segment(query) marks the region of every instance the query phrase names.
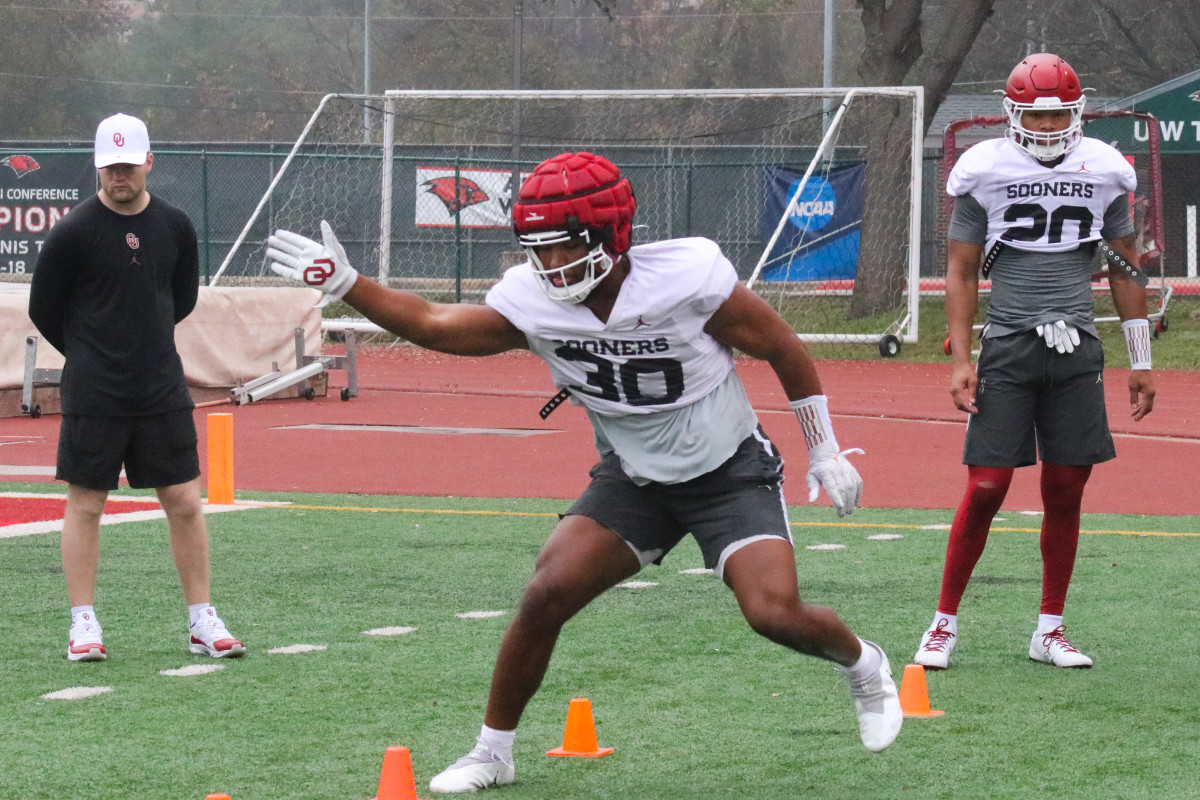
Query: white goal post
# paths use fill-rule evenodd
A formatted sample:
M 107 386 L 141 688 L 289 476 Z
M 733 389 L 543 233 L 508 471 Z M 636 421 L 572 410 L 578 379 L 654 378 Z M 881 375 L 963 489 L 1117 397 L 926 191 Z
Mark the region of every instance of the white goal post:
M 444 302 L 478 302 L 507 267 L 524 260 L 510 229 L 511 198 L 523 175 L 547 157 L 568 150 L 591 150 L 612 159 L 630 180 L 638 200 L 633 244 L 690 235 L 717 240 L 748 285 L 776 308 L 805 341 L 835 345 L 879 344 L 881 353 L 894 356 L 902 343 L 917 342 L 923 97 L 921 87 L 655 91 L 393 91 L 380 95 L 329 95 L 323 98 L 212 278 L 211 285 L 269 285 L 279 282 L 264 263 L 264 239 L 277 227 L 316 237 L 319 220 L 329 220 L 358 270 L 382 282 Z M 365 321 L 348 320 L 326 326 L 371 329 Z

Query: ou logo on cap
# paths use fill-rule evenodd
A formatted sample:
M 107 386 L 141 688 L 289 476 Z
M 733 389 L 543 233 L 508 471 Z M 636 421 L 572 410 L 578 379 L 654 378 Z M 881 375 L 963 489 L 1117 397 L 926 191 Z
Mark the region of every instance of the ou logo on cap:
M 113 141 L 118 147 L 122 147 L 125 143 L 125 139 L 122 133 L 118 132 L 114 132 L 113 137 Z

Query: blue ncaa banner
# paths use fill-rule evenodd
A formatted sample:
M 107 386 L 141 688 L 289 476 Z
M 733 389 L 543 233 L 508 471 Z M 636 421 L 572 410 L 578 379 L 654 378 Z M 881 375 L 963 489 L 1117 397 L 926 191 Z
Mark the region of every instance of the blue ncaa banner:
M 810 176 L 761 273 L 761 279 L 768 281 L 802 281 L 855 278 L 857 267 L 862 216 L 864 171 L 862 164 L 850 164 L 832 170 L 824 176 Z M 766 199 L 761 226 L 761 235 L 764 246 L 768 243 L 799 186 L 804 172 L 781 167 L 768 167 L 765 172 Z

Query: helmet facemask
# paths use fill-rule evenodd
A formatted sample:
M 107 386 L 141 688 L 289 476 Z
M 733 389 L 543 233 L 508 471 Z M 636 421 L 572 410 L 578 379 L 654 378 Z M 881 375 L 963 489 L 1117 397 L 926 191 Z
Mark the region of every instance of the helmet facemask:
M 1081 95 L 1076 101 L 1064 102 L 1056 97 L 1038 97 L 1032 103 L 1016 102 L 1006 96 L 1003 100 L 1003 106 L 1008 117 L 1009 123 L 1006 136 L 1040 161 L 1053 161 L 1074 149 L 1082 139 L 1082 115 L 1086 97 Z M 1064 130 L 1052 132 L 1036 131 L 1023 126 L 1022 117 L 1026 111 L 1070 111 L 1070 123 Z
M 609 159 L 587 152 L 559 154 L 540 163 L 523 183 L 513 207 L 513 227 L 519 243 L 529 254 L 531 267 L 540 279 L 539 284 L 549 298 L 569 303 L 581 303 L 611 271 L 617 260 L 629 251 L 636 203 L 630 183 Z M 564 266 L 548 269 L 537 252 L 537 248 L 565 243 L 586 245 L 587 254 Z
M 591 292 L 605 277 L 614 265 L 614 260 L 606 250 L 601 236 L 595 235 L 588 228 L 576 233 L 561 230 L 529 232 L 518 234 L 518 240 L 528 255 L 534 271 L 541 279 L 538 284 L 550 299 L 574 304 L 584 301 Z M 546 268 L 536 250 L 543 246 L 580 240 L 591 245 L 585 255 L 560 267 Z M 581 265 L 585 268 L 582 277 L 574 283 L 570 282 L 568 273 Z

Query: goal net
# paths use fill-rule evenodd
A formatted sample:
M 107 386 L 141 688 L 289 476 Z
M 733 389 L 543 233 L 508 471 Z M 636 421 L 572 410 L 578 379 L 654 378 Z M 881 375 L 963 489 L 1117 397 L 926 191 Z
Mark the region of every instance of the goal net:
M 1172 292 L 1164 273 L 1164 242 L 1163 195 L 1159 148 L 1160 133 L 1157 119 L 1147 112 L 1122 111 L 1084 112 L 1085 136 L 1088 122 L 1132 117 L 1143 122 L 1147 133 L 1145 153 L 1126 155 L 1137 173 L 1137 188 L 1130 198 L 1140 263 L 1139 268 L 1149 279 L 1150 319 L 1155 322 L 1155 335 L 1165 329 L 1164 319 Z M 966 149 L 984 139 L 1002 136 L 1009 120 L 1003 116 L 983 116 L 950 122 L 943 135 L 943 158 L 939 165 L 939 184 L 943 187 L 954 165 Z M 1120 322 L 1112 302 L 1107 279 L 1107 264 L 1098 256 L 1092 285 L 1097 323 Z M 953 199 L 945 195 L 938 211 L 938 244 L 944 249 L 946 231 L 953 208 Z M 933 293 L 944 288 L 946 258 L 943 251 L 937 261 L 939 268 L 935 279 L 928 282 L 927 289 Z M 991 282 L 981 279 L 978 322 L 985 318 Z
M 318 238 L 318 221 L 328 219 L 357 269 L 386 284 L 444 302 L 478 302 L 506 268 L 525 259 L 511 231 L 510 210 L 516 186 L 537 163 L 562 151 L 588 150 L 612 159 L 632 183 L 638 202 L 633 243 L 699 235 L 717 241 L 749 286 L 772 304 L 805 340 L 852 349 L 887 339 L 889 356 L 917 336 L 922 93 L 919 87 L 891 88 L 699 91 L 461 92 L 395 91 L 380 95 L 330 95 L 323 98 L 210 283 L 217 285 L 262 285 L 277 282 L 264 260 L 265 236 L 280 227 Z

